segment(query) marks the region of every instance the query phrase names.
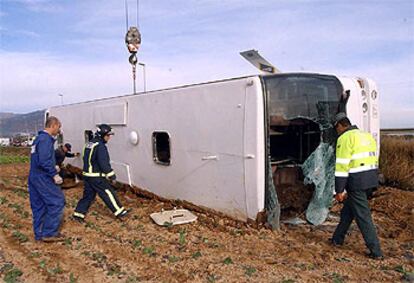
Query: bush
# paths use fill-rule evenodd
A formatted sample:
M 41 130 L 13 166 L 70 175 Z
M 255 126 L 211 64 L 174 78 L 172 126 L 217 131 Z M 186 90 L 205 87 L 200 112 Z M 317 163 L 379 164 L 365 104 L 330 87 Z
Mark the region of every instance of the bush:
M 402 189 L 410 191 L 414 191 L 414 137 L 408 136 L 386 136 L 381 136 L 380 161 L 379 160 L 381 172 L 384 176 L 387 185 L 396 186 Z

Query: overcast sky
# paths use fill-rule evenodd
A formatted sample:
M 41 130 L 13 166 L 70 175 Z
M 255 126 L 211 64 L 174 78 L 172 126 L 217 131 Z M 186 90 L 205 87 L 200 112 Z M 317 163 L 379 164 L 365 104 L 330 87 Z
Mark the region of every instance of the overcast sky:
M 138 54 L 139 60 L 147 65 L 147 89 L 151 90 L 179 85 L 253 74 L 258 72 L 238 54 L 241 50 L 256 49 L 267 59 L 283 71 L 290 72 L 303 71 L 309 72 L 330 73 L 340 75 L 370 77 L 377 82 L 381 98 L 381 127 L 414 127 L 414 0 L 347 1 L 241 0 L 140 0 L 139 15 L 139 25 L 142 36 L 142 45 Z M 1 35 L 0 52 L 0 112 L 8 111 L 22 113 L 45 108 L 61 103 L 58 94 L 63 94 L 64 103 L 68 103 L 132 93 L 131 69 L 124 41 L 126 29 L 124 0 L 89 1 L 85 0 L 0 0 L 0 31 Z M 136 0 L 129 0 L 129 25 L 136 25 Z M 138 91 L 143 89 L 142 68 L 138 76 Z

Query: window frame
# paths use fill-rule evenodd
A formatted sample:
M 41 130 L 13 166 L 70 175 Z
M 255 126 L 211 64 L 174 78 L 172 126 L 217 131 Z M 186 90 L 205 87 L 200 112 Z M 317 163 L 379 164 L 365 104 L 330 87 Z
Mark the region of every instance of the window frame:
M 151 137 L 152 141 L 153 157 L 153 161 L 157 164 L 165 166 L 170 166 L 172 162 L 171 161 L 171 136 L 169 132 L 165 131 L 153 131 Z M 160 134 L 166 134 L 168 138 L 168 151 L 169 155 L 168 162 L 162 161 L 159 158 L 159 153 L 157 150 L 157 135 Z

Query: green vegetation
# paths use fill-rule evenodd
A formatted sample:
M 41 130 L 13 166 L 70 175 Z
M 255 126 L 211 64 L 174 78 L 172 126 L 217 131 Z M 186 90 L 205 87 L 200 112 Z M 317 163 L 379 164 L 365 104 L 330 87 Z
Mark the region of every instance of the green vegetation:
M 196 259 L 197 258 L 201 257 L 202 255 L 200 251 L 195 252 L 192 256 L 192 258 Z
M 30 253 L 29 258 L 37 258 L 41 256 L 41 254 L 37 251 L 33 251 L 35 252 L 31 252 L 31 255 Z
M 180 258 L 173 255 L 169 255 L 171 256 L 168 256 L 168 260 L 170 263 L 174 263 L 180 261 Z
M 23 275 L 23 272 L 17 268 L 14 267 L 13 264 L 6 264 L 2 269 L 5 274 L 4 281 L 5 283 L 9 283 L 20 282 L 18 278 L 22 275 Z
M 71 273 L 70 272 L 69 281 L 71 283 L 76 283 L 78 280 L 78 278 L 73 275 L 75 274 Z
M 14 232 L 13 230 L 12 236 L 16 239 L 21 243 L 27 242 L 28 241 L 28 237 L 24 234 L 19 231 L 15 230 Z
M 30 158 L 27 156 L 10 156 L 0 155 L 0 164 L 9 164 L 24 163 L 28 163 L 30 162 Z
M 186 231 L 184 230 L 180 230 L 179 233 L 179 244 L 180 246 L 184 246 L 186 242 Z
M 142 241 L 140 240 L 136 240 L 136 239 L 132 241 L 132 245 L 134 249 L 138 248 L 142 245 Z
M 414 138 L 405 136 L 400 137 L 396 136 L 381 136 L 380 159 L 379 161 L 380 165 L 380 171 L 384 174 L 385 181 L 388 185 L 395 186 L 410 191 L 414 191 Z
M 107 275 L 111 276 L 114 275 L 118 276 L 122 274 L 125 275 L 126 273 L 121 271 L 121 267 L 120 266 L 116 264 L 113 264 L 109 266 L 108 270 Z
M 209 274 L 207 277 L 207 281 L 211 283 L 215 282 L 220 279 L 219 277 L 214 274 Z
M 39 262 L 39 266 L 41 269 L 45 269 L 46 267 L 46 260 L 42 259 L 44 260 L 42 260 Z
M 245 269 L 245 275 L 249 276 L 249 277 L 253 275 L 253 274 L 257 272 L 256 268 L 249 266 L 247 266 L 243 269 Z
M 100 252 L 96 252 L 92 254 L 92 259 L 97 262 L 100 263 L 101 263 L 105 262 L 107 258 L 106 255 Z
M 223 261 L 223 263 L 227 265 L 232 264 L 233 264 L 233 259 L 232 261 L 231 257 L 226 257 Z
M 48 268 L 47 271 L 50 275 L 55 276 L 56 274 L 60 274 L 64 272 L 63 271 L 62 269 L 58 264 L 56 267 L 52 268 Z
M 148 255 L 150 256 L 155 255 L 155 251 L 154 247 L 150 246 L 152 247 L 146 247 L 143 249 L 143 253 Z
M 0 205 L 5 204 L 9 201 L 5 198 L 7 197 L 0 197 Z

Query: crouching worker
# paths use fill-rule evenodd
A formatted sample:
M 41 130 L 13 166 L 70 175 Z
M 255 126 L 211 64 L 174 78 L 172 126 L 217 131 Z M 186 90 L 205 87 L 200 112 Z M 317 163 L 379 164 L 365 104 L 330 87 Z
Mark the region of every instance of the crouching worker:
M 51 116 L 46 121 L 44 132 L 41 130 L 33 143 L 31 151 L 30 172 L 28 182 L 30 201 L 33 218 L 33 227 L 35 240 L 47 242 L 64 241 L 64 236 L 59 233 L 65 202 L 65 198 L 61 189 L 58 185 L 62 184 L 62 179 L 59 175 L 55 167 L 54 144 L 55 140 L 54 137 L 59 133 L 61 125 L 60 121 L 55 117 Z
M 63 166 L 63 163 L 66 157 L 71 158 L 72 158 L 76 157 L 80 155 L 80 153 L 71 153 L 71 148 L 72 148 L 71 144 L 67 143 L 63 145 L 60 145 L 55 151 L 55 155 L 57 170 L 59 171 L 59 175 L 63 178 L 68 177 L 72 177 L 73 175 L 67 173 L 62 170 Z
M 115 172 L 111 168 L 109 155 L 106 144 L 110 139 L 113 134 L 111 127 L 105 124 L 100 124 L 93 139 L 85 145 L 83 157 L 83 169 L 84 191 L 82 199 L 78 203 L 72 218 L 82 223 L 90 206 L 95 199 L 97 193 L 107 206 L 117 218 L 126 216 L 128 212 L 121 204 L 117 196 L 115 191 L 112 187 L 110 182 L 114 182 L 116 178 Z

